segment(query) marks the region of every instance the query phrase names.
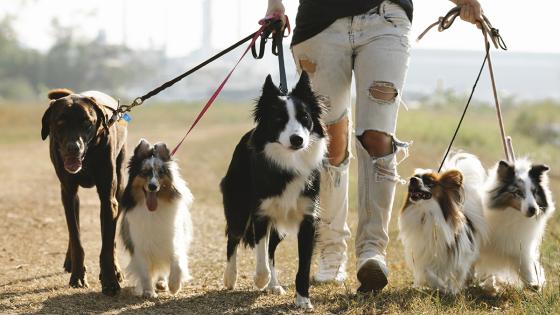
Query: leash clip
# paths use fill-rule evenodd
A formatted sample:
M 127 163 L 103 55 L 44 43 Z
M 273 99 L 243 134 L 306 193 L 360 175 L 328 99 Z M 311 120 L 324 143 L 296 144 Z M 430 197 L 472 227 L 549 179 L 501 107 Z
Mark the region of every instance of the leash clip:
M 129 112 L 135 107 L 143 104 L 143 101 L 141 97 L 138 97 L 133 100 L 131 104 L 125 105 L 126 104 L 121 105 L 120 102 L 120 98 L 118 101 L 118 105 L 116 110 L 111 117 L 108 123 L 109 125 L 110 126 L 116 122 L 122 119 L 123 119 L 128 122 L 132 119 L 131 118 L 127 113 Z

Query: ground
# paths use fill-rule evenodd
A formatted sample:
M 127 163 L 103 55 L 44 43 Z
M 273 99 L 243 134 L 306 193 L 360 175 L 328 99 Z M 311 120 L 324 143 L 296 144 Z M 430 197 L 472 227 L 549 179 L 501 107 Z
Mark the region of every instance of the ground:
M 135 298 L 126 287 L 119 296 L 111 298 L 101 295 L 98 277 L 100 244 L 99 203 L 94 189 L 80 190 L 82 231 L 90 289 L 73 289 L 68 286 L 69 274 L 64 273 L 62 268 L 68 237 L 60 196 L 59 185 L 48 156 L 48 143 L 40 140 L 40 120 L 46 104 L 0 104 L 0 308 L 0 313 L 28 313 L 51 314 L 75 313 L 242 314 L 285 314 L 300 313 L 293 306 L 297 253 L 294 237 L 280 244 L 277 256 L 280 281 L 288 291 L 285 296 L 277 296 L 257 291 L 252 284 L 254 270 L 253 253 L 248 250 L 240 250 L 238 287 L 233 291 L 223 290 L 222 276 L 225 265 L 224 219 L 218 184 L 225 171 L 234 147 L 242 134 L 252 126 L 250 115 L 252 103 L 220 104 L 213 107 L 177 153 L 183 176 L 188 182 L 196 200 L 191 210 L 194 223 L 194 239 L 190 255 L 190 266 L 194 278 L 176 297 L 165 294 L 156 299 Z M 388 286 L 379 296 L 358 296 L 355 292 L 357 287 L 353 239 L 349 241 L 349 279 L 343 284 L 312 285 L 310 294 L 317 314 L 421 313 L 425 314 L 444 313 L 478 314 L 483 313 L 560 313 L 560 259 L 558 214 L 550 221 L 542 249 L 542 259 L 549 281 L 543 293 L 511 289 L 496 298 L 486 297 L 475 287 L 456 297 L 443 296 L 434 291 L 413 289 L 411 275 L 405 265 L 396 224 L 402 202 L 404 187 L 399 187 L 391 227 L 391 242 L 388 249 L 388 260 L 391 273 Z M 401 112 L 398 136 L 404 140 L 414 140 L 410 158 L 401 164 L 400 173 L 407 177 L 415 167 L 436 168 L 448 142 L 459 112 L 458 108 L 441 109 L 419 109 Z M 179 140 L 201 104 L 157 104 L 150 102 L 135 110 L 129 129 L 128 147 L 130 152 L 142 136 L 152 142 L 165 141 L 171 148 Z M 478 155 L 488 167 L 503 155 L 493 112 L 488 109 L 475 109 L 468 116 L 456 146 Z M 546 145 L 538 145 L 531 139 L 513 134 L 518 155 L 526 155 L 552 166 L 552 189 L 557 197 L 560 192 L 560 171 L 556 162 L 560 157 L 558 150 Z M 350 226 L 355 232 L 356 223 L 355 162 L 352 168 Z M 516 115 L 513 110 L 506 112 L 506 125 Z

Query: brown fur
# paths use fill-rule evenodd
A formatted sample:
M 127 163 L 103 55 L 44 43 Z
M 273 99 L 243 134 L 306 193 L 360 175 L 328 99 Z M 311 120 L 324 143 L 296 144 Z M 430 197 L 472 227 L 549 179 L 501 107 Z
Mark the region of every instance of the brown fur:
M 457 230 L 460 226 L 462 221 L 464 220 L 464 216 L 459 207 L 463 201 L 464 195 L 462 186 L 463 182 L 463 176 L 458 170 L 450 170 L 441 174 L 433 173 L 423 174 L 422 177 L 427 177 L 435 184 L 431 189 L 432 197 L 437 200 L 442 210 L 444 218 Z M 411 205 L 410 191 L 407 195 L 403 211 Z
M 64 89 L 50 91 L 48 97 L 52 100 L 42 119 L 41 136 L 43 140 L 50 136 L 50 157 L 61 185 L 61 197 L 65 212 L 69 233 L 69 242 L 64 267 L 66 271 L 71 273 L 70 282 L 71 287 L 88 287 L 84 262 L 84 252 L 80 238 L 79 215 L 79 198 L 77 194 L 79 186 L 89 188 L 96 186 L 101 204 L 101 220 L 102 248 L 100 257 L 102 293 L 113 296 L 119 291 L 122 278 L 115 258 L 114 241 L 119 199 L 123 189 L 126 133 L 126 127 L 122 124 L 115 124 L 109 128 L 106 123 L 112 113 L 93 99 Z M 65 158 L 76 158 L 77 153 L 68 149 L 74 143 L 83 143 L 82 168 L 74 175 L 65 169 Z

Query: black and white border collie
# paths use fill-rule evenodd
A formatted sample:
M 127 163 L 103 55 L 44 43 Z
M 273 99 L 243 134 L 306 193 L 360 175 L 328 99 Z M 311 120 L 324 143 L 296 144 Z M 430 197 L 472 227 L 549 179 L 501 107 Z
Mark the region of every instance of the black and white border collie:
M 404 246 L 405 258 L 407 264 L 413 273 L 415 286 L 427 286 L 449 294 L 458 294 L 473 278 L 472 270 L 480 252 L 480 248 L 488 236 L 487 228 L 483 215 L 482 187 L 486 176 L 485 170 L 479 160 L 473 154 L 459 153 L 447 160 L 441 173 L 434 172 L 430 170 L 416 170 L 415 174 L 410 180 L 408 196 L 399 219 L 400 238 Z
M 513 163 L 501 161 L 490 170 L 485 193 L 485 218 L 489 225 L 490 235 L 489 243 L 482 248 L 480 260 L 477 265 L 477 272 L 484 281 L 483 286 L 489 293 L 494 294 L 498 292 L 502 284 L 508 284 L 516 286 L 524 286 L 536 290 L 541 290 L 545 282 L 545 273 L 540 261 L 540 245 L 544 234 L 547 221 L 551 218 L 555 208 L 549 187 L 548 171 L 550 167 L 540 164 L 534 164 L 526 159 L 520 159 Z
M 169 290 L 173 295 L 181 289 L 182 282 L 190 278 L 187 253 L 192 239 L 192 225 L 189 209 L 193 199 L 192 195 L 186 184 L 180 175 L 176 162 L 171 158 L 170 151 L 164 143 L 157 143 L 153 146 L 143 138 L 135 149 L 129 163 L 129 179 L 122 198 L 121 205 L 120 234 L 125 247 L 130 256 L 130 261 L 126 270 L 129 278 L 135 283 L 136 294 L 151 298 L 157 297 L 155 290 Z
M 236 253 L 239 242 L 256 249 L 256 274 L 254 280 L 257 289 L 267 289 L 277 294 L 283 294 L 284 290 L 280 285 L 276 274 L 274 253 L 278 244 L 287 233 L 297 233 L 298 241 L 299 266 L 296 278 L 296 305 L 309 310 L 313 307 L 309 298 L 309 281 L 310 267 L 315 239 L 315 228 L 319 207 L 320 168 L 327 149 L 327 139 L 324 125 L 321 119 L 323 105 L 312 89 L 308 75 L 303 71 L 295 88 L 287 95 L 283 95 L 273 83 L 269 74 L 265 82 L 254 112 L 256 127 L 244 135 L 235 149 L 228 171 L 221 183 L 225 215 L 227 222 L 227 257 L 228 261 L 224 277 L 225 288 L 234 289 L 237 275 Z

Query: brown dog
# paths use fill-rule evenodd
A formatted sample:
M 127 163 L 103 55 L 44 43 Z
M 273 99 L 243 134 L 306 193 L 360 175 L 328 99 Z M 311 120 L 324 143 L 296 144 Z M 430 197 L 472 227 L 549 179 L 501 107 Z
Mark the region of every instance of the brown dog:
M 115 232 L 118 213 L 118 205 L 124 184 L 124 163 L 126 152 L 126 127 L 124 123 L 117 123 L 111 126 L 106 125 L 118 105 L 114 99 L 103 93 L 92 91 L 76 94 L 66 89 L 49 91 L 48 96 L 51 102 L 42 119 L 41 137 L 44 141 L 50 135 L 50 156 L 61 185 L 61 196 L 69 232 L 69 243 L 63 269 L 71 273 L 70 282 L 71 287 L 88 287 L 84 262 L 84 252 L 80 238 L 78 187 L 90 188 L 96 185 L 101 205 L 101 222 L 102 244 L 100 259 L 100 277 L 103 293 L 111 296 L 116 294 L 120 289 L 121 274 L 115 258 Z

